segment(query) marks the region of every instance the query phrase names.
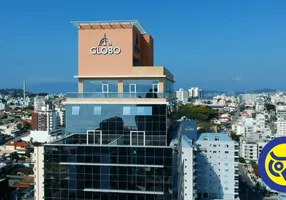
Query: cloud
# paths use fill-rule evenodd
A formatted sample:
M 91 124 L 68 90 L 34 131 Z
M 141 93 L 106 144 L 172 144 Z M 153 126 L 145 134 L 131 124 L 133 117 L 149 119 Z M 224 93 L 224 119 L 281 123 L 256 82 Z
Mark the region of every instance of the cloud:
M 242 79 L 242 77 L 238 76 L 235 77 L 231 80 L 236 81 L 241 81 Z

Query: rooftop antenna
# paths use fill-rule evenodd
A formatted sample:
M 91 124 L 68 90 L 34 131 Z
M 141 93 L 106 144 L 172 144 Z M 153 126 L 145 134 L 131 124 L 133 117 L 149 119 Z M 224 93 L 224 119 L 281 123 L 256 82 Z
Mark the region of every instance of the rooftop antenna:
M 24 80 L 23 83 L 23 94 L 24 104 L 26 101 L 26 80 Z

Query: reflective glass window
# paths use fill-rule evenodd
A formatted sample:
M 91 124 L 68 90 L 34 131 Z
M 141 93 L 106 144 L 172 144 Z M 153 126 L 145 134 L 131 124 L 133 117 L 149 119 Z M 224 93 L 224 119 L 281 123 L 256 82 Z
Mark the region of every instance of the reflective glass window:
M 101 115 L 101 110 L 103 109 L 99 106 L 95 106 L 94 109 L 94 115 Z
M 83 83 L 83 91 L 86 92 L 100 92 L 98 93 L 105 92 L 110 92 L 117 93 L 118 91 L 118 81 L 116 80 L 84 80 Z
M 73 106 L 72 109 L 72 115 L 79 115 L 79 113 L 80 107 L 78 106 Z

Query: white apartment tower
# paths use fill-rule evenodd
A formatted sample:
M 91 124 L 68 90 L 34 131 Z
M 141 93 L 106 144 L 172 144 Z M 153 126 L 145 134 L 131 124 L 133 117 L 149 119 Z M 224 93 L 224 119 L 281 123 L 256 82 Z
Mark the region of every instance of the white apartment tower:
M 35 146 L 34 149 L 33 158 L 34 166 L 33 170 L 34 170 L 34 192 L 34 198 L 35 200 L 39 200 L 44 199 L 44 189 L 43 191 L 44 185 L 44 150 L 43 146 Z
M 197 145 L 198 151 L 196 155 L 197 173 L 197 177 L 199 177 L 197 181 L 197 187 L 198 199 L 210 200 L 211 199 L 227 199 L 229 200 L 238 198 L 239 177 L 238 172 L 238 144 L 232 140 L 224 133 L 202 133 L 199 137 L 196 143 Z
M 43 106 L 44 108 L 46 104 L 45 105 L 45 101 L 44 97 L 40 96 L 36 96 L 34 99 L 34 110 L 37 111 L 41 111 Z
M 188 102 L 188 99 L 189 95 L 188 91 L 186 91 L 182 88 L 180 88 L 177 92 L 176 90 L 176 95 L 177 101 L 182 103 L 184 104 Z
M 195 157 L 196 159 L 194 141 L 193 141 L 186 136 L 184 135 L 181 141 L 179 155 L 178 171 L 179 175 L 178 186 L 178 200 L 195 200 L 197 196 L 196 187 L 197 183 L 196 182 L 196 178 Z
M 189 97 L 192 98 L 197 98 L 202 99 L 203 95 L 203 93 L 202 89 L 200 89 L 197 87 L 193 87 L 187 91 L 189 91 Z

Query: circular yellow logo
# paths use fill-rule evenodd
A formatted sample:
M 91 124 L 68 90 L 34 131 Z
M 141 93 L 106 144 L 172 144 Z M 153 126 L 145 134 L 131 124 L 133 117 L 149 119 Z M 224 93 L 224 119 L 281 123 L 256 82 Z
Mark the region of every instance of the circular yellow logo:
M 259 157 L 259 170 L 262 180 L 271 188 L 277 191 L 282 192 L 286 192 L 286 137 L 281 137 L 273 140 L 268 143 L 263 149 Z

